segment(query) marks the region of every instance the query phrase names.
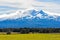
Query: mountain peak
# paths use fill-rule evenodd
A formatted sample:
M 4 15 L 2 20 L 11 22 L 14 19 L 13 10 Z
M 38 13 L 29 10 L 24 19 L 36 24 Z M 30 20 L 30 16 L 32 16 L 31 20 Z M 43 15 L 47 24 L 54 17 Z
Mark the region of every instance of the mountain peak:
M 43 15 L 41 16 L 47 16 L 49 15 L 42 10 L 40 10 L 39 13 Z

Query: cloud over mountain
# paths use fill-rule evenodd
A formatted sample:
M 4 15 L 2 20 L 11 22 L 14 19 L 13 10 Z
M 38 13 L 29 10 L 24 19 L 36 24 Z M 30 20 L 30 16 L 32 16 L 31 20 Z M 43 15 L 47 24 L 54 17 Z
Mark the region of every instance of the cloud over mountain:
M 8 20 L 19 19 L 20 18 L 21 19 L 25 17 L 29 19 L 29 18 L 33 18 L 38 17 L 42 19 L 46 18 L 50 19 L 52 18 L 53 19 L 55 18 L 56 20 L 60 15 L 60 14 L 48 12 L 49 11 L 42 10 L 30 9 L 25 9 L 27 10 L 22 10 L 12 11 L 5 14 L 1 14 L 0 17 L 1 22 L 3 20 L 5 20 L 10 19 Z M 8 15 L 8 13 L 9 13 L 9 14 Z M 50 17 L 51 17 L 51 18 L 50 18 Z

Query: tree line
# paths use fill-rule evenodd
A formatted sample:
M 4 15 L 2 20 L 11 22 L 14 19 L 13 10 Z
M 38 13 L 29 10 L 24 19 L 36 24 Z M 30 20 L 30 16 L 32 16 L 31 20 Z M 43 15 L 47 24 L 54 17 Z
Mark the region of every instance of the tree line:
M 11 32 L 17 32 L 22 34 L 29 33 L 60 33 L 60 28 L 0 28 L 0 32 L 6 32 L 7 34 L 11 34 Z

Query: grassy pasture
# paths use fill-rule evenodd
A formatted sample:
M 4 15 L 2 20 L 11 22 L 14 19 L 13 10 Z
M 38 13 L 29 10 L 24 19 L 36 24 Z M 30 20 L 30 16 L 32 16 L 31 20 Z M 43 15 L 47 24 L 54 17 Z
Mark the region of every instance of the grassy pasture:
M 39 34 L 37 33 L 33 34 L 13 34 L 9 35 L 3 34 L 5 35 L 1 34 L 0 36 L 0 40 L 60 40 L 60 34 L 58 33 L 48 33 L 50 34 L 46 33 L 45 34 L 41 33 Z

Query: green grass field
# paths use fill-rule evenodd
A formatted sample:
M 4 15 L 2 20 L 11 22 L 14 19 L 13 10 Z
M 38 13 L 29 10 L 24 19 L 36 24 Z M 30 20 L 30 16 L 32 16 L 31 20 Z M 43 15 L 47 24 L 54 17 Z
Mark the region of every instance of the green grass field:
M 60 40 L 60 34 L 56 33 L 57 34 L 51 33 L 53 34 L 45 34 L 47 33 L 43 34 L 42 33 L 40 34 L 17 34 L 5 35 L 0 35 L 0 40 Z

